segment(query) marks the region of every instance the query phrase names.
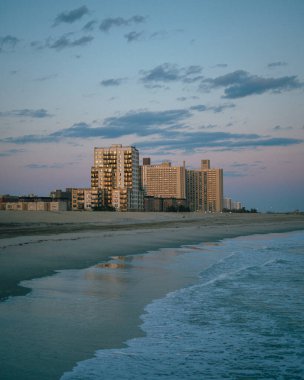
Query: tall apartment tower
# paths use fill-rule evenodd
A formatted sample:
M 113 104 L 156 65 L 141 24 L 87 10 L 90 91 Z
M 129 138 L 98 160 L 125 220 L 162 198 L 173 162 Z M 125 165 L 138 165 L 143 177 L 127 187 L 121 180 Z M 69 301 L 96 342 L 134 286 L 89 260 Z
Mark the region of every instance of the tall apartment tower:
M 188 205 L 191 211 L 216 212 L 222 211 L 223 207 L 223 169 L 214 169 L 210 168 L 210 160 L 201 160 L 201 170 L 186 170 L 186 190 Z
M 172 166 L 170 162 L 164 162 L 158 165 L 150 165 L 150 160 L 146 158 L 143 163 L 144 163 L 141 169 L 141 177 L 143 189 L 146 196 L 151 196 L 159 198 L 169 198 L 184 199 L 186 198 L 185 177 L 185 166 Z
M 223 210 L 223 169 L 216 168 L 218 169 L 207 169 L 201 170 L 202 176 L 202 187 L 203 193 L 202 206 L 202 210 L 208 212 L 219 212 Z
M 201 161 L 201 170 L 206 170 L 210 169 L 210 160 L 208 159 L 204 159 L 202 160 Z
M 198 170 L 186 170 L 186 194 L 188 206 L 191 212 L 192 211 L 201 211 L 203 208 L 203 189 L 202 172 Z
M 143 208 L 143 193 L 140 188 L 139 173 L 139 152 L 134 146 L 124 146 L 117 144 L 107 148 L 94 147 L 94 165 L 91 169 L 91 185 L 92 189 L 102 189 L 104 192 L 105 202 L 107 206 L 111 206 L 120 211 L 141 211 Z

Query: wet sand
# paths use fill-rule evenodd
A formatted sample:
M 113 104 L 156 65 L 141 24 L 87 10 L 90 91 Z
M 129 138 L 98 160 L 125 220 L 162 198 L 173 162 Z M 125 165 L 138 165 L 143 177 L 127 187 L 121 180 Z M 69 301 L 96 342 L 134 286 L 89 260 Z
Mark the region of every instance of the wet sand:
M 227 214 L 173 213 L 129 213 L 95 212 L 62 212 L 58 213 L 44 212 L 20 212 L 0 211 L 0 301 L 10 296 L 26 294 L 29 290 L 19 285 L 20 281 L 51 275 L 55 270 L 85 268 L 108 260 L 111 256 L 135 254 L 166 247 L 178 247 L 184 244 L 193 244 L 210 241 L 216 241 L 226 238 L 260 233 L 283 232 L 304 229 L 304 215 L 278 214 Z M 77 249 L 79 240 L 87 242 L 89 249 Z M 54 241 L 60 243 L 55 250 L 51 244 L 44 244 L 41 250 L 41 243 Z M 100 241 L 95 246 L 91 244 L 93 237 Z

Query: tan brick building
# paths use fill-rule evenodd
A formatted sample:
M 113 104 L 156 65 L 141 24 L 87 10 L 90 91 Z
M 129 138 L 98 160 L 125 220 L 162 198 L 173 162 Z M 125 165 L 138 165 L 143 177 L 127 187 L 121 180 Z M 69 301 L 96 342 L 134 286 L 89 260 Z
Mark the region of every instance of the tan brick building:
M 141 175 L 142 185 L 146 196 L 151 196 L 161 198 L 171 198 L 184 199 L 186 198 L 185 177 L 185 166 L 172 166 L 170 162 L 164 162 L 164 163 L 157 165 L 144 164 L 141 168 Z M 151 161 L 145 158 L 143 163 L 148 163 Z
M 188 205 L 191 211 L 216 212 L 221 212 L 223 209 L 223 169 L 217 168 L 210 168 L 210 160 L 201 160 L 201 166 L 200 170 L 186 170 L 186 190 Z

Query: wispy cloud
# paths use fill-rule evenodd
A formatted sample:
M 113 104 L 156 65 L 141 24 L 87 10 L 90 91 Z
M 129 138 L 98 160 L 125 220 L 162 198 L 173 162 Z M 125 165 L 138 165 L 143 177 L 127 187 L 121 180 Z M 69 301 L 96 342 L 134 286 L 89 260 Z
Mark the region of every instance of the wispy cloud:
M 217 127 L 217 125 L 209 124 L 208 125 L 204 125 L 200 126 L 200 130 L 209 129 L 213 129 Z
M 198 112 L 213 111 L 214 113 L 218 113 L 222 112 L 226 109 L 228 109 L 235 108 L 235 104 L 230 103 L 228 104 L 224 104 L 216 106 L 208 106 L 201 104 L 190 107 L 190 109 Z
M 8 150 L 3 151 L 1 152 L 0 150 L 0 157 L 8 157 L 16 155 L 16 154 L 25 152 L 25 150 L 23 149 L 10 149 Z
M 70 23 L 68 24 L 74 23 L 74 22 L 79 20 L 84 16 L 89 13 L 89 12 L 88 8 L 84 5 L 80 7 L 72 10 L 63 12 L 57 15 L 57 17 L 55 18 L 53 26 L 56 26 L 62 23 Z
M 291 126 L 287 126 L 285 127 L 278 125 L 274 127 L 273 130 L 278 131 L 291 130 L 294 128 Z
M 169 152 L 178 149 L 185 151 L 192 151 L 203 148 L 223 150 L 240 149 L 254 149 L 259 147 L 288 146 L 303 143 L 304 141 L 300 139 L 290 138 L 276 138 L 254 134 L 232 133 L 228 132 L 208 131 L 214 129 L 214 125 L 203 125 L 199 128 L 193 129 L 188 126 L 187 121 L 192 115 L 191 109 L 174 109 L 176 110 L 158 111 L 132 111 L 123 115 L 107 118 L 98 126 L 93 126 L 84 122 L 75 123 L 71 127 L 59 130 L 47 135 L 28 135 L 3 139 L 2 142 L 19 144 L 36 143 L 43 143 L 58 142 L 65 139 L 73 139 L 102 138 L 107 139 L 120 138 L 133 135 L 142 138 L 138 146 L 142 148 L 164 149 Z
M 168 31 L 164 30 L 160 30 L 152 33 L 150 33 L 143 31 L 132 31 L 128 33 L 127 32 L 124 36 L 128 42 L 141 41 L 159 40 L 163 40 L 170 37 L 170 35 L 182 32 L 180 30 Z
M 158 149 L 168 151 L 166 152 L 177 150 L 192 152 L 198 149 L 213 149 L 223 151 L 246 149 L 255 149 L 263 147 L 278 147 L 294 145 L 303 143 L 304 141 L 299 139 L 285 138 L 265 138 L 261 136 L 253 134 L 252 135 L 246 134 L 237 134 L 222 132 L 214 132 L 201 131 L 197 132 L 185 132 L 175 135 L 175 138 L 156 140 L 150 140 L 145 142 L 141 142 L 137 144 L 140 148 L 149 149 Z
M 52 42 L 49 40 L 45 46 L 51 48 L 49 49 L 61 50 L 66 48 L 79 47 L 84 46 L 90 43 L 94 38 L 95 37 L 89 36 L 85 36 L 72 40 L 66 34 L 58 39 Z
M 184 97 L 178 97 L 176 100 L 183 102 L 189 100 L 197 100 L 200 98 L 197 96 L 192 96 L 188 97 L 182 96 Z
M 146 17 L 138 15 L 135 15 L 130 18 L 127 19 L 122 17 L 111 18 L 107 18 L 103 20 L 100 24 L 99 29 L 104 32 L 107 32 L 114 27 L 119 27 L 128 26 L 145 22 L 146 18 Z
M 203 77 L 200 75 L 202 71 L 202 67 L 200 66 L 194 65 L 186 67 L 180 67 L 177 65 L 168 63 L 164 63 L 164 64 L 157 66 L 150 70 L 146 71 L 141 71 L 142 76 L 140 80 L 146 84 L 161 82 L 167 83 L 170 82 L 180 81 L 188 83 L 194 82 L 202 80 Z
M 0 53 L 3 52 L 13 51 L 16 46 L 20 40 L 16 37 L 11 35 L 7 35 L 3 37 L 0 37 Z
M 86 32 L 90 32 L 94 30 L 96 25 L 97 25 L 97 21 L 96 20 L 92 20 L 90 21 L 84 25 L 83 30 Z
M 0 141 L 4 143 L 8 143 L 21 144 L 21 145 L 26 144 L 30 144 L 51 143 L 59 141 L 59 139 L 55 138 L 51 135 L 39 135 L 29 134 L 31 135 L 26 135 L 14 137 L 8 137 L 1 140 Z
M 2 112 L 0 112 L 0 117 L 19 117 L 38 118 L 43 118 L 52 117 L 52 115 L 48 113 L 48 111 L 44 109 L 39 109 L 35 110 L 31 109 L 22 109 L 18 110 L 14 110 Z
M 250 170 L 259 169 L 259 170 L 264 169 L 266 169 L 265 164 L 261 161 L 253 161 L 255 162 L 246 163 L 238 162 L 234 162 L 228 166 L 230 166 L 230 167 L 237 170 L 239 174 L 241 172 L 249 173 Z M 235 171 L 234 173 L 236 173 Z
M 103 86 L 106 87 L 114 86 L 118 86 L 122 84 L 126 79 L 127 78 L 111 78 L 109 79 L 103 80 L 99 83 Z
M 95 137 L 112 138 L 125 136 L 133 134 L 140 136 L 145 136 L 152 135 L 159 132 L 164 127 L 172 126 L 182 121 L 192 114 L 186 109 L 182 109 L 178 110 L 172 110 L 156 112 L 146 111 L 133 111 L 121 116 L 106 118 L 100 127 L 92 127 L 88 124 L 84 122 L 75 123 L 71 127 L 56 131 L 48 135 L 27 135 L 16 137 L 11 137 L 0 140 L 3 142 L 20 144 L 57 142 L 66 138 L 88 138 Z M 165 134 L 165 129 L 161 132 Z
M 146 111 L 130 112 L 122 116 L 116 117 L 112 117 L 105 119 L 104 123 L 104 127 L 108 128 L 109 132 L 116 129 L 117 131 L 125 133 L 127 131 L 140 135 L 144 135 L 156 133 L 158 129 L 164 126 L 171 126 L 176 124 L 186 119 L 192 115 L 187 109 L 174 109 L 176 110 L 158 111 L 154 112 L 150 111 Z
M 30 164 L 24 165 L 25 168 L 34 169 L 59 169 L 63 168 L 67 166 L 73 165 L 75 163 L 61 163 L 43 164 L 32 163 Z
M 267 65 L 268 68 L 274 68 L 278 67 L 287 66 L 287 63 L 283 61 L 278 61 L 276 62 L 272 62 Z
M 256 162 L 246 163 L 238 162 L 234 162 L 229 166 L 236 168 L 248 169 L 250 167 L 255 167 L 260 166 L 262 162 L 260 161 L 254 161 Z
M 223 110 L 228 109 L 235 108 L 235 104 L 231 103 L 227 104 L 224 104 L 216 106 L 213 106 L 209 107 L 209 109 L 214 111 L 215 113 L 219 113 L 225 111 Z
M 48 38 L 44 41 L 32 41 L 30 45 L 31 45 L 31 47 L 37 50 L 42 50 L 47 48 L 49 49 L 53 49 L 59 51 L 60 51 L 67 48 L 71 48 L 82 47 L 87 45 L 94 40 L 94 36 L 87 35 L 76 38 L 73 37 L 74 33 L 67 33 L 59 37 L 55 38 L 51 37 Z
M 228 67 L 228 64 L 222 63 L 220 63 L 215 65 L 214 64 L 213 68 L 224 68 Z
M 40 82 L 42 82 L 50 80 L 55 78 L 58 77 L 58 74 L 51 74 L 43 76 L 33 79 L 33 81 Z
M 144 82 L 168 82 L 180 80 L 181 75 L 180 71 L 176 65 L 166 63 L 162 65 L 160 65 L 148 71 L 143 71 L 143 77 L 140 79 Z
M 277 93 L 297 89 L 303 87 L 303 83 L 300 82 L 296 76 L 287 76 L 275 78 L 266 78 L 259 76 L 250 74 L 243 70 L 237 70 L 237 71 L 213 78 L 205 78 L 201 83 L 201 89 L 206 90 L 222 87 L 224 87 L 224 94 L 223 98 L 234 99 L 254 95 L 262 94 L 268 92 Z
M 139 40 L 140 40 L 143 35 L 143 32 L 139 32 L 133 31 L 131 32 L 130 32 L 124 35 L 124 36 L 128 42 L 133 42 Z
M 163 30 L 155 32 L 154 32 L 150 35 L 150 39 L 158 39 L 162 40 L 166 38 L 167 38 L 169 33 L 167 31 Z

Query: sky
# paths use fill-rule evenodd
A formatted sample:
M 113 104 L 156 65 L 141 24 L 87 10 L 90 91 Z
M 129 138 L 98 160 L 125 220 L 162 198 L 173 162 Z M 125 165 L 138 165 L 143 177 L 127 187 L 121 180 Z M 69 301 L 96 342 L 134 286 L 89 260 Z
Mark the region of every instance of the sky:
M 255 208 L 259 211 L 304 211 L 304 0 L 152 0 L 0 0 L 0 194 L 23 195 L 27 194 L 48 195 L 50 191 L 70 187 L 90 187 L 90 169 L 93 164 L 93 148 L 119 144 L 136 146 L 141 158 L 150 156 L 153 164 L 168 160 L 174 165 L 182 165 L 185 160 L 187 168 L 199 169 L 201 159 L 210 159 L 212 168 L 224 168 L 224 195 L 242 203 L 248 209 Z

